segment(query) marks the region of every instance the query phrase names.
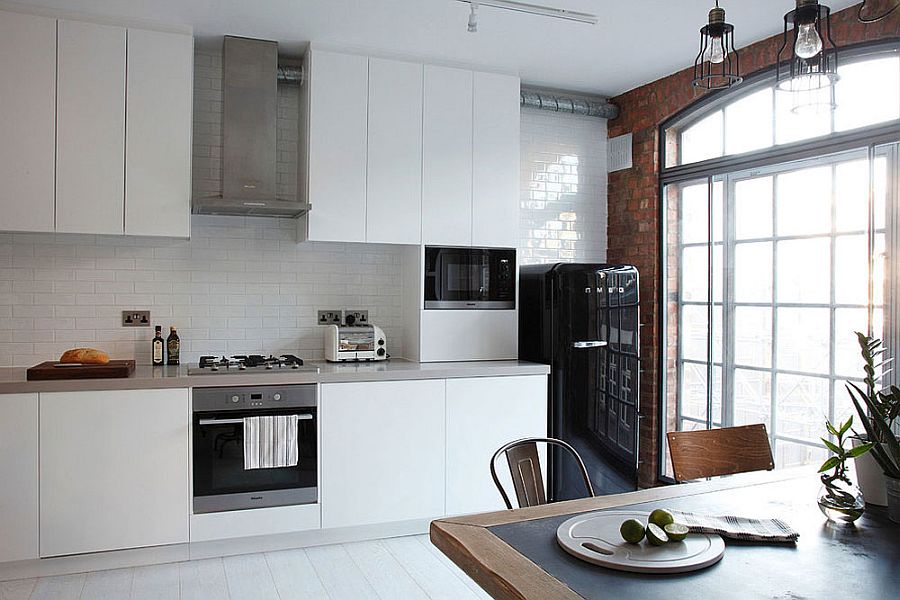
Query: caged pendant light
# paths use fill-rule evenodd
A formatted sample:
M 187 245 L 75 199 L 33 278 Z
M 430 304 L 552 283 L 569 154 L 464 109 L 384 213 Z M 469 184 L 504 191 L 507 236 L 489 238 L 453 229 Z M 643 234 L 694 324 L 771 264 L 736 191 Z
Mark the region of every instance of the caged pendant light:
M 725 9 L 720 8 L 717 0 L 714 8 L 709 11 L 709 21 L 707 25 L 700 29 L 700 50 L 695 60 L 694 67 L 694 76 L 692 83 L 693 87 L 713 90 L 730 88 L 739 84 L 743 81 L 740 71 L 739 57 L 734 45 L 733 36 L 734 26 L 726 21 Z
M 822 95 L 834 95 L 825 91 L 836 83 L 839 77 L 837 73 L 838 61 L 837 48 L 831 36 L 830 7 L 819 4 L 818 0 L 796 0 L 796 8 L 784 15 L 783 44 L 778 52 L 776 73 L 777 89 L 805 94 L 814 94 L 823 89 Z

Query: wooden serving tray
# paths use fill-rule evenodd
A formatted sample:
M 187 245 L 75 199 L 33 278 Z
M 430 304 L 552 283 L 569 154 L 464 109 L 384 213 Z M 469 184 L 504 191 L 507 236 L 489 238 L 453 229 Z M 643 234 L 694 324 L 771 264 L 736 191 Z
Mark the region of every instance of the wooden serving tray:
M 80 379 L 117 378 L 126 378 L 131 376 L 135 369 L 135 360 L 110 360 L 109 364 L 101 365 L 69 364 L 63 366 L 57 361 L 48 361 L 27 369 L 27 380 L 57 380 Z

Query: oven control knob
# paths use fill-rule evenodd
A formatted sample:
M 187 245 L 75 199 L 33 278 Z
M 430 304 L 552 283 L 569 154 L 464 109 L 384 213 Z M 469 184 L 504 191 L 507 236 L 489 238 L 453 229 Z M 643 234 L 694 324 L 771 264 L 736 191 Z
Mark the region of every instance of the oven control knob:
M 383 346 L 385 344 L 385 340 L 384 339 L 380 339 L 379 338 L 378 343 L 379 346 Z
M 232 395 L 234 396 L 231 396 L 230 400 L 232 403 L 236 403 L 240 402 L 240 396 L 236 395 Z
M 378 348 L 377 353 L 378 356 L 384 356 L 385 354 L 385 349 L 383 348 Z
M 283 398 L 282 397 L 280 393 L 275 393 L 273 396 L 273 400 L 275 401 L 279 401 Z

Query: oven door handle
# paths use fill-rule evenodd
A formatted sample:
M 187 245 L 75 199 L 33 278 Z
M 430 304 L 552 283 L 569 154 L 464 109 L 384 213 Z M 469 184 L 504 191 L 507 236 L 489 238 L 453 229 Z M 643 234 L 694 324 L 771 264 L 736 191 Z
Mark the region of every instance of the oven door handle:
M 199 419 L 198 424 L 202 426 L 218 425 L 229 424 L 243 424 L 244 420 L 241 418 L 235 418 L 233 419 Z M 307 420 L 312 420 L 314 415 L 308 414 L 302 414 L 297 416 L 298 421 Z

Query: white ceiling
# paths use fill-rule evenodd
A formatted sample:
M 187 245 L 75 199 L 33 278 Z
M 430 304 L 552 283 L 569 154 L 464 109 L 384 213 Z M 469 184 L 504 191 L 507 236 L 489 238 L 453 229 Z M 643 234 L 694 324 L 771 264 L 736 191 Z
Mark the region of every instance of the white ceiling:
M 532 3 L 597 14 L 601 20 L 594 26 L 481 7 L 478 34 L 466 33 L 468 6 L 456 0 L 20 0 L 20 3 L 112 17 L 144 19 L 192 26 L 200 41 L 228 34 L 278 40 L 286 53 L 299 53 L 309 41 L 383 53 L 516 71 L 527 84 L 613 96 L 686 67 L 693 62 L 699 40 L 698 32 L 715 0 L 528 0 Z M 794 6 L 793 0 L 722 0 L 721 4 L 728 12 L 728 20 L 735 25 L 735 41 L 739 47 L 782 31 L 782 15 Z M 856 0 L 832 0 L 829 4 L 834 11 L 854 4 Z

